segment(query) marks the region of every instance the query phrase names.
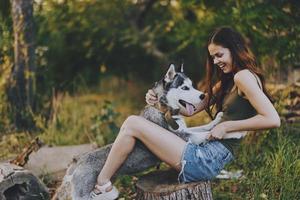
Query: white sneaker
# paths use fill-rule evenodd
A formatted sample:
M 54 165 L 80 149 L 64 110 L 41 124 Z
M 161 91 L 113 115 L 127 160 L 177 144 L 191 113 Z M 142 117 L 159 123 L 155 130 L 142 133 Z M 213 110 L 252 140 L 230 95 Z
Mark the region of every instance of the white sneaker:
M 116 199 L 119 195 L 119 193 L 115 186 L 114 185 L 113 187 L 111 182 L 110 181 L 105 184 L 101 186 L 97 185 L 95 185 L 95 188 L 91 193 L 90 194 L 90 200 L 112 200 Z M 112 189 L 111 190 L 107 192 L 106 189 L 108 188 L 112 186 L 112 187 Z M 96 192 L 95 189 L 96 189 L 98 191 L 100 192 Z

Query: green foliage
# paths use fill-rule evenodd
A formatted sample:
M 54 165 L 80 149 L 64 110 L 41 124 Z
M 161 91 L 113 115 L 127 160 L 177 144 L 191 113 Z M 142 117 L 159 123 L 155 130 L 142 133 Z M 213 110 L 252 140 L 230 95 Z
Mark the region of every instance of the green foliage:
M 113 74 L 129 78 L 133 74 L 147 80 L 151 80 L 161 76 L 161 67 L 170 62 L 179 63 L 183 61 L 187 71 L 196 81 L 202 78 L 204 71 L 203 65 L 206 52 L 205 46 L 208 35 L 214 28 L 225 25 L 234 27 L 245 35 L 251 43 L 254 51 L 258 57 L 261 64 L 271 76 L 282 70 L 286 70 L 286 65 L 293 66 L 299 62 L 299 55 L 295 53 L 300 50 L 299 37 L 299 3 L 295 1 L 279 1 L 275 2 L 254 0 L 248 1 L 221 1 L 217 0 L 211 1 L 198 1 L 194 0 L 184 1 L 142 1 L 104 1 L 90 0 L 86 1 L 70 0 L 66 1 L 46 0 L 35 5 L 35 17 L 37 28 L 37 46 L 39 67 L 38 72 L 38 87 L 47 88 L 73 89 L 72 82 L 79 76 L 83 78 L 88 85 L 93 84 L 104 75 Z
M 43 171 L 39 177 L 42 182 L 49 187 L 49 186 L 54 184 L 55 182 L 54 177 L 53 179 L 53 175 L 46 171 Z
M 234 27 L 243 33 L 251 43 L 254 51 L 258 57 L 261 64 L 269 75 L 275 75 L 281 71 L 286 71 L 288 66 L 292 67 L 300 62 L 299 56 L 296 52 L 300 51 L 299 38 L 299 3 L 295 1 L 261 1 L 257 0 L 245 1 L 221 1 L 217 0 L 211 1 L 198 1 L 194 0 L 176 1 L 135 1 L 130 0 L 120 1 L 104 1 L 90 0 L 86 1 L 72 0 L 65 1 L 49 0 L 36 2 L 34 12 L 35 23 L 36 27 L 37 87 L 39 97 L 38 104 L 51 96 L 52 88 L 63 90 L 74 91 L 74 82 L 79 79 L 84 81 L 87 85 L 95 84 L 99 79 L 108 74 L 116 74 L 125 78 L 138 77 L 151 81 L 161 76 L 161 67 L 171 62 L 179 63 L 184 61 L 187 73 L 196 81 L 200 80 L 204 74 L 204 57 L 206 53 L 205 46 L 208 35 L 215 27 L 227 25 Z M 0 33 L 9 35 L 6 44 L 10 45 L 8 55 L 12 61 L 12 25 L 9 9 L 9 1 L 5 0 L 1 12 L 0 24 L 4 22 L 9 29 Z M 0 42 L 0 47 L 8 46 Z
M 92 121 L 93 123 L 91 127 L 90 126 L 91 133 L 93 133 L 97 143 L 102 145 L 112 143 L 117 135 L 119 131 L 119 128 L 116 123 L 116 118 L 121 114 L 117 112 L 116 113 L 114 105 L 111 102 L 106 100 L 100 111 L 100 113 L 92 117 Z
M 29 133 L 25 132 L 19 132 L 17 133 L 12 133 L 1 136 L 0 143 L 0 160 L 6 160 L 16 156 L 17 154 L 22 152 L 23 148 L 24 147 L 30 143 L 30 141 L 35 137 L 32 137 Z
M 130 25 L 126 15 L 129 10 L 127 1 L 80 1 L 75 0 L 67 1 L 60 1 L 48 0 L 36 7 L 35 17 L 39 28 L 37 34 L 37 38 L 38 48 L 42 47 L 47 50 L 43 53 L 44 64 L 40 70 L 40 76 L 47 72 L 47 76 L 44 81 L 44 85 L 61 89 L 73 89 L 69 86 L 77 76 L 82 76 L 88 84 L 95 83 L 102 74 L 100 73 L 115 73 L 126 77 L 130 71 L 136 70 L 140 72 L 147 67 L 150 67 L 153 62 L 142 53 L 142 49 L 136 45 L 131 45 L 129 40 L 131 32 L 128 32 Z M 134 60 L 140 60 L 138 63 Z M 140 65 L 143 61 L 144 65 Z
M 10 13 L 10 8 L 11 10 L 10 5 L 10 0 L 3 0 L 1 1 L 0 2 L 0 18 L 5 19 L 3 18 L 8 18 Z

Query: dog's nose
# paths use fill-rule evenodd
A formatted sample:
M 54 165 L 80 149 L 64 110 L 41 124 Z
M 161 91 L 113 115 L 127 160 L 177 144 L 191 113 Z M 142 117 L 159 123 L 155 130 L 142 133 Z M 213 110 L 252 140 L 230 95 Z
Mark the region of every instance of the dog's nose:
M 198 97 L 202 100 L 205 98 L 205 94 L 202 94 Z

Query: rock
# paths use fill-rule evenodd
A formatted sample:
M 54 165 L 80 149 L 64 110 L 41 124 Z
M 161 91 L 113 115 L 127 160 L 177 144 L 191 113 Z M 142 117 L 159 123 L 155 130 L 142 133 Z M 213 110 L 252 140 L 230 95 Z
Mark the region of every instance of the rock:
M 50 199 L 49 194 L 47 189 L 43 183 L 35 176 L 29 171 L 21 167 L 8 163 L 2 163 L 0 166 L 0 199 L 3 200 L 41 200 Z

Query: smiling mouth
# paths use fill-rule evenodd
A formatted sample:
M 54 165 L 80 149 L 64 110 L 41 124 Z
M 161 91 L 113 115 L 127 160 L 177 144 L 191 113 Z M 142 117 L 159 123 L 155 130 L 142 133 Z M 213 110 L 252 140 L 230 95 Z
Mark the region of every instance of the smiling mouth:
M 187 111 L 189 115 L 193 114 L 196 110 L 195 106 L 192 104 L 185 101 L 181 99 L 180 98 L 179 103 L 183 106 L 183 108 L 184 106 Z
M 224 69 L 226 65 L 224 64 L 219 66 L 221 70 L 225 70 Z

